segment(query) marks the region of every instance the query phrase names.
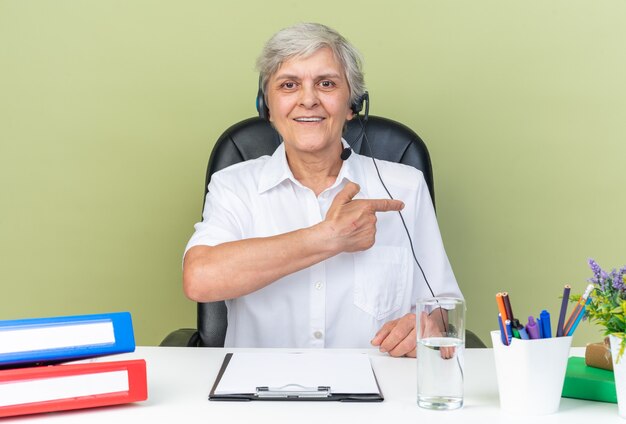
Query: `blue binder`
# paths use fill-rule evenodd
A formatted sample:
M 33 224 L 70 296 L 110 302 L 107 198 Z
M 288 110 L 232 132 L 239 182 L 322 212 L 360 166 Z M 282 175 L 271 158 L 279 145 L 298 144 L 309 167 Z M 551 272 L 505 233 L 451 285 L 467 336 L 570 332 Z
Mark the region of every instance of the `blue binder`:
M 67 361 L 135 351 L 135 343 L 131 316 L 129 312 L 116 312 L 114 313 L 11 320 L 0 320 L 0 367 L 20 365 L 57 363 Z

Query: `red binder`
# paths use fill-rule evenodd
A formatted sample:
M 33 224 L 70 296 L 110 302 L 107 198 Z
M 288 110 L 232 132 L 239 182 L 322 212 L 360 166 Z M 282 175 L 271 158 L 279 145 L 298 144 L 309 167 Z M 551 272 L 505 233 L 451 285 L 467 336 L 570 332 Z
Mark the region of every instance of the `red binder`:
M 37 367 L 6 369 L 0 371 L 0 417 L 105 406 L 147 400 L 147 384 L 145 359 L 134 360 L 54 365 Z

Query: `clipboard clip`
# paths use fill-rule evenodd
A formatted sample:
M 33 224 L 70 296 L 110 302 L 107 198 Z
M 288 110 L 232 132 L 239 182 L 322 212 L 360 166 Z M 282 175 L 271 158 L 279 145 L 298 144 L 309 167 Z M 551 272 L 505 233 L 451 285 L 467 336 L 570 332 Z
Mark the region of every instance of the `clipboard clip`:
M 308 387 L 293 383 L 278 387 L 273 387 L 261 386 L 256 388 L 256 396 L 259 398 L 323 398 L 331 396 L 331 390 L 330 386 Z

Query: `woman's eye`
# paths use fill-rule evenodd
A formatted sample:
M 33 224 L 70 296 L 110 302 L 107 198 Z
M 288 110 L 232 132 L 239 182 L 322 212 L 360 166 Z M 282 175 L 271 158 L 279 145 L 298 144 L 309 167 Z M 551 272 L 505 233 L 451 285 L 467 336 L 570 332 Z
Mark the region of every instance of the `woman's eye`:
M 320 82 L 320 86 L 322 86 L 324 88 L 331 88 L 335 86 L 334 82 L 327 80 L 325 80 Z
M 284 82 L 281 86 L 284 88 L 288 89 L 292 89 L 296 87 L 296 84 L 293 82 Z

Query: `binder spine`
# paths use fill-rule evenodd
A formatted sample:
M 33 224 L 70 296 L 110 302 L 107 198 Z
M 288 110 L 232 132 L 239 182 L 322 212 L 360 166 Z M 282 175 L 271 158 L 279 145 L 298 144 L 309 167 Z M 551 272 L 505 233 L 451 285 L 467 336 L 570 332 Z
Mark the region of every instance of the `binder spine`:
M 22 368 L 0 371 L 0 385 L 6 385 L 7 391 L 14 386 L 27 385 L 19 389 L 23 392 L 29 390 L 36 391 L 39 383 L 43 382 L 47 385 L 45 390 L 39 389 L 39 395 L 32 395 L 32 400 L 16 399 L 12 400 L 4 398 L 0 403 L 0 417 L 32 414 L 46 412 L 80 409 L 97 407 L 142 401 L 147 399 L 147 380 L 145 359 L 134 360 L 61 365 L 29 368 Z M 70 396 L 58 394 L 67 392 L 67 377 L 91 377 L 93 381 L 104 381 L 103 387 L 106 387 L 108 374 L 126 373 L 127 382 L 120 388 L 120 383 L 113 384 L 109 390 L 102 389 L 102 392 L 93 392 Z
M 0 321 L 0 368 L 22 364 L 41 364 L 56 363 L 65 361 L 135 351 L 134 335 L 131 315 L 127 312 L 116 313 L 29 319 Z

